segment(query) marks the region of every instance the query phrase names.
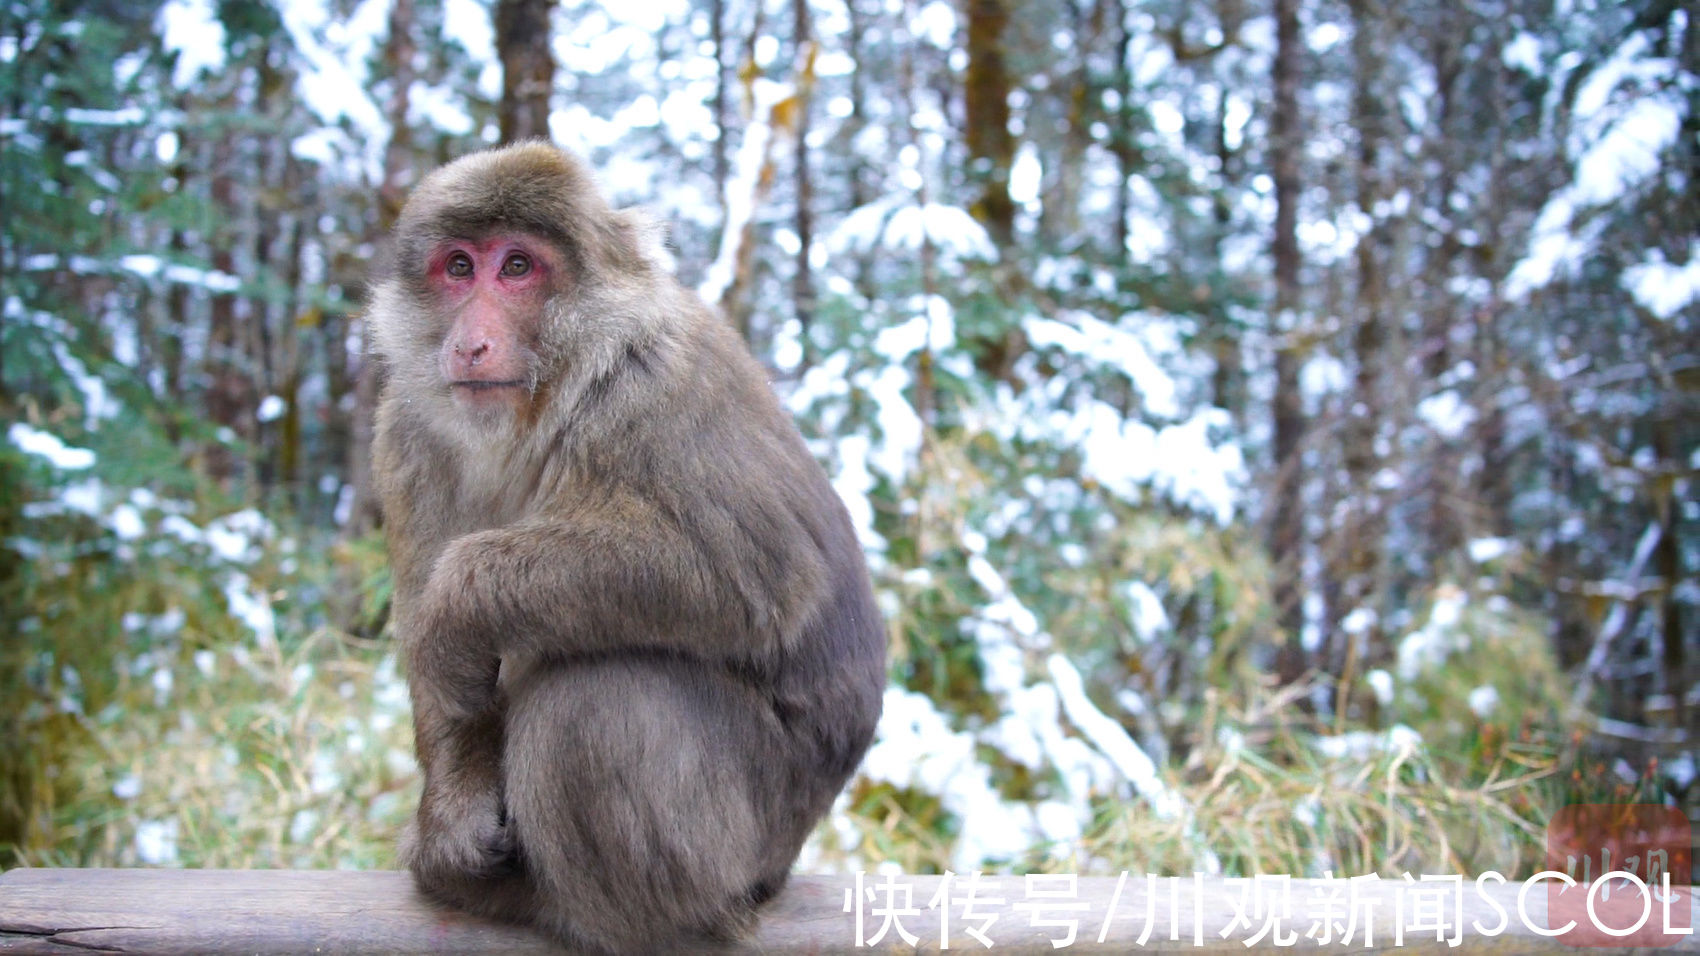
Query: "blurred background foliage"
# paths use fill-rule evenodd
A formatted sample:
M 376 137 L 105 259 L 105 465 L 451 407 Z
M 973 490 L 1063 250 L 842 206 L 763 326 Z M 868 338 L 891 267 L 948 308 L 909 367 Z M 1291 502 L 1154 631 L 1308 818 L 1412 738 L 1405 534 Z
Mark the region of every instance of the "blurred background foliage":
M 892 688 L 875 751 L 805 855 L 805 867 L 1343 874 L 1540 869 L 1545 820 L 1567 801 L 1665 801 L 1693 813 L 1697 549 L 1700 50 L 1690 8 L 1658 0 L 1560 5 L 1210 0 L 679 0 L 642 6 L 585 0 L 193 0 L 127 4 L 0 0 L 0 702 L 0 864 L 392 867 L 394 835 L 416 799 L 407 698 L 388 632 L 388 575 L 365 463 L 378 370 L 366 358 L 359 302 L 406 188 L 437 162 L 495 142 L 543 134 L 590 156 L 621 203 L 648 203 L 670 221 L 680 277 L 720 304 L 768 366 L 863 533 L 890 630 Z

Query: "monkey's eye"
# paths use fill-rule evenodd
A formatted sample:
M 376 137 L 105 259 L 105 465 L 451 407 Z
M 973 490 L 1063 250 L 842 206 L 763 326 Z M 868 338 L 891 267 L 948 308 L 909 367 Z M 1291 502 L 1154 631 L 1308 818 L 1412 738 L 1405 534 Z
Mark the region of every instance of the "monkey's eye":
M 518 277 L 526 275 L 531 270 L 532 264 L 530 259 L 524 255 L 516 253 L 509 256 L 504 260 L 501 270 L 501 275 L 508 277 Z
M 465 278 L 473 275 L 474 267 L 471 258 L 464 253 L 456 252 L 449 257 L 445 265 L 445 273 L 452 278 Z

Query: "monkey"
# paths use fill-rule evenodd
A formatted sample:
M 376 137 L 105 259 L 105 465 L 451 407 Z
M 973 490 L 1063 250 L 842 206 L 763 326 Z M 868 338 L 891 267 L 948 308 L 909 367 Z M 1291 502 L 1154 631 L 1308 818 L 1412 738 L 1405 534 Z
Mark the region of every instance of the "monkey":
M 634 210 L 613 210 L 584 159 L 540 140 L 465 155 L 422 178 L 402 208 L 367 303 L 371 340 L 384 377 L 374 423 L 373 468 L 393 573 L 393 624 L 409 685 L 423 793 L 397 854 L 426 898 L 477 915 L 535 926 L 569 947 L 597 953 L 657 952 L 689 940 L 733 941 L 752 931 L 760 905 L 781 890 L 805 840 L 856 769 L 872 738 L 884 690 L 886 641 L 864 554 L 844 506 L 733 326 L 674 277 L 656 225 Z

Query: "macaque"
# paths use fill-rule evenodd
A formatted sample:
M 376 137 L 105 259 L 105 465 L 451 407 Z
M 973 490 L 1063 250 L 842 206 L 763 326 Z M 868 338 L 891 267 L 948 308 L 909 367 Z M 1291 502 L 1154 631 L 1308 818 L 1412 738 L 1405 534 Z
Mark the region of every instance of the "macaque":
M 885 637 L 860 548 L 845 509 L 734 329 L 669 274 L 656 229 L 637 214 L 610 209 L 581 159 L 538 141 L 467 156 L 425 177 L 402 210 L 393 238 L 393 266 L 375 286 L 367 314 L 385 374 L 373 454 L 395 581 L 395 626 L 407 669 L 424 791 L 399 853 L 427 897 L 476 914 L 535 925 L 571 947 L 594 952 L 658 952 L 688 939 L 734 940 L 752 928 L 758 906 L 781 889 L 802 844 L 864 755 L 878 718 L 885 676 Z

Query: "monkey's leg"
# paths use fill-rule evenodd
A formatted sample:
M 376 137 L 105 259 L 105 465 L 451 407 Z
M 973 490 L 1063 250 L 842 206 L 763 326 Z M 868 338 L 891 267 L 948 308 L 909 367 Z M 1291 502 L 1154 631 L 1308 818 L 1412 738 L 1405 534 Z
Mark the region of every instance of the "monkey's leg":
M 521 918 L 527 911 L 524 907 L 506 906 L 494 908 L 477 904 L 492 893 L 493 882 L 518 882 L 519 865 L 503 803 L 501 767 L 504 746 L 503 713 L 494 709 L 472 718 L 449 718 L 439 709 L 420 705 L 416 694 L 415 731 L 425 782 L 418 811 L 403 836 L 399 857 L 425 893 L 444 902 L 490 915 L 512 914 L 510 918 Z
M 630 657 L 563 664 L 536 672 L 510 691 L 506 790 L 516 842 L 537 890 L 536 922 L 571 944 L 612 952 L 652 952 L 666 940 L 692 934 L 734 938 L 753 922 L 754 905 L 781 883 L 807 828 L 775 824 L 778 816 L 792 816 L 787 793 L 792 786 L 783 731 L 762 694 L 754 686 L 710 665 L 677 659 Z

